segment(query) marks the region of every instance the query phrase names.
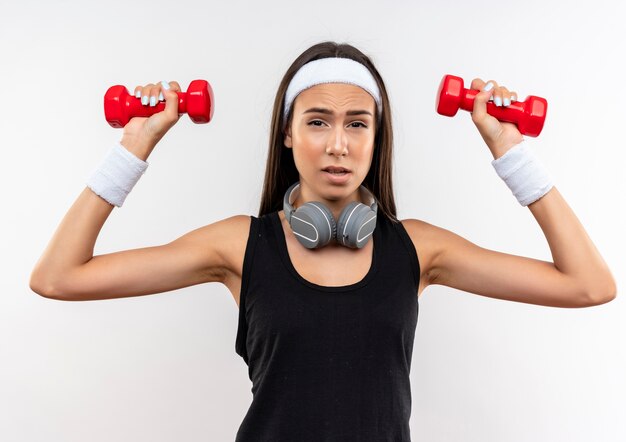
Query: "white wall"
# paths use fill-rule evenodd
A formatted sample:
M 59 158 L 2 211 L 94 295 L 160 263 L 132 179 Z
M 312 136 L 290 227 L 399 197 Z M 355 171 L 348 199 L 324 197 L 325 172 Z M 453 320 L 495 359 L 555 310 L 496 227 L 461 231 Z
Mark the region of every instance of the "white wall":
M 238 311 L 226 287 L 207 284 L 152 296 L 83 303 L 60 302 L 40 297 L 28 289 L 29 274 L 67 210 L 85 186 L 84 182 L 122 132 L 105 123 L 101 101 L 108 86 L 178 80 L 185 90 L 191 79 L 206 78 L 213 86 L 216 99 L 215 119 L 208 125 L 195 125 L 184 115 L 149 158 L 150 167 L 121 208 L 115 208 L 97 240 L 95 254 L 166 243 L 191 230 L 235 214 L 257 214 L 265 162 L 272 101 L 279 82 L 290 63 L 307 47 L 326 39 L 352 43 L 371 56 L 386 81 L 392 103 L 396 135 L 395 182 L 400 218 L 418 218 L 451 230 L 486 248 L 551 261 L 548 245 L 530 211 L 520 206 L 489 164 L 492 158 L 466 112 L 450 120 L 434 111 L 435 92 L 444 73 L 495 80 L 520 94 L 547 97 L 550 112 L 542 135 L 526 139 L 556 179 L 557 186 L 587 230 L 618 280 L 618 298 L 609 304 L 586 309 L 563 309 L 500 301 L 438 286 L 429 287 L 421 298 L 411 377 L 413 398 L 412 439 L 430 441 L 626 441 L 623 419 L 626 406 L 625 304 L 621 289 L 624 278 L 624 162 L 624 7 L 622 2 L 516 1 L 293 2 L 127 1 L 85 2 L 70 0 L 61 2 L 14 2 L 3 5 L 0 17 L 0 135 L 2 174 L 0 337 L 0 439 L 8 441 L 232 441 L 251 400 L 247 366 L 234 350 Z

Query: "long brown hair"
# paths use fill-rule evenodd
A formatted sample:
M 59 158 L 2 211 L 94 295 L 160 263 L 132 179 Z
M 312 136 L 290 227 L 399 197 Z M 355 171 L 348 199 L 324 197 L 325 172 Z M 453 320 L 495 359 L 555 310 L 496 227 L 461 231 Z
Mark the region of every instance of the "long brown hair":
M 285 122 L 283 116 L 283 110 L 286 91 L 292 78 L 303 65 L 314 60 L 331 57 L 349 58 L 366 66 L 376 80 L 381 94 L 382 104 L 382 113 L 375 137 L 372 163 L 363 184 L 375 197 L 380 211 L 394 222 L 398 222 L 393 191 L 392 174 L 392 159 L 393 135 L 388 95 L 382 78 L 369 58 L 358 49 L 348 44 L 343 44 L 327 41 L 315 45 L 306 50 L 294 61 L 285 74 L 279 86 L 274 102 L 266 170 L 259 212 L 260 216 L 282 209 L 284 195 L 289 186 L 299 180 L 299 174 L 294 162 L 292 150 L 284 146 L 285 130 L 292 118 L 293 105 Z

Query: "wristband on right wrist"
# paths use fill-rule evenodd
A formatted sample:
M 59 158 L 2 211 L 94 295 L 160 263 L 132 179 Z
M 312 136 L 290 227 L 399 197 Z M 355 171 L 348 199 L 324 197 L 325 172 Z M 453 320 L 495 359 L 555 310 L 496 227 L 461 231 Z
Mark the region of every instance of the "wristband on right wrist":
M 139 179 L 147 170 L 149 163 L 140 159 L 130 152 L 118 141 L 112 147 L 98 168 L 94 170 L 87 180 L 86 184 L 91 190 L 110 204 L 120 207 L 122 206 L 127 196 Z
M 554 180 L 542 163 L 525 143 L 521 142 L 510 149 L 501 157 L 492 161 L 492 164 L 497 173 L 505 182 L 519 202 L 523 206 L 527 206 L 536 201 L 546 194 L 554 185 Z

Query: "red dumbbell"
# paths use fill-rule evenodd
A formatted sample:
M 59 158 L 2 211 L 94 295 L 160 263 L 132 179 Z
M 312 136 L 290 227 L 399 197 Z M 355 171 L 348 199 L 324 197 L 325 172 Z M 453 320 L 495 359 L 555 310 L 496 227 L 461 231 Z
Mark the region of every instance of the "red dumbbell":
M 491 102 L 487 102 L 487 113 L 499 120 L 516 124 L 520 133 L 533 137 L 539 136 L 545 121 L 547 109 L 547 99 L 535 96 L 528 96 L 524 102 L 516 101 L 505 107 L 499 107 Z M 475 96 L 481 91 L 464 88 L 463 79 L 452 75 L 445 75 L 442 80 L 437 94 L 436 107 L 438 113 L 445 116 L 454 116 L 460 108 L 472 112 Z
M 148 117 L 165 109 L 165 102 L 158 102 L 156 106 L 150 107 L 141 103 L 141 99 L 130 94 L 125 86 L 116 85 L 109 88 L 104 97 L 104 108 L 106 121 L 114 128 L 120 128 L 125 126 L 132 117 Z M 187 92 L 177 92 L 179 98 L 178 107 L 179 116 L 186 112 L 194 123 L 207 123 L 212 119 L 214 108 L 214 98 L 212 88 L 206 80 L 193 80 L 189 86 Z

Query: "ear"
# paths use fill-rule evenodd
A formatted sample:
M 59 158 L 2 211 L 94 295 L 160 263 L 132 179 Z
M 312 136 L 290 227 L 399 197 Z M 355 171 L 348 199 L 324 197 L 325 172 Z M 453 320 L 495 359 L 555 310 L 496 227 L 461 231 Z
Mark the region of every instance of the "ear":
M 288 148 L 292 148 L 293 146 L 291 134 L 291 128 L 290 126 L 291 125 L 287 126 L 285 133 L 284 142 L 284 146 Z

